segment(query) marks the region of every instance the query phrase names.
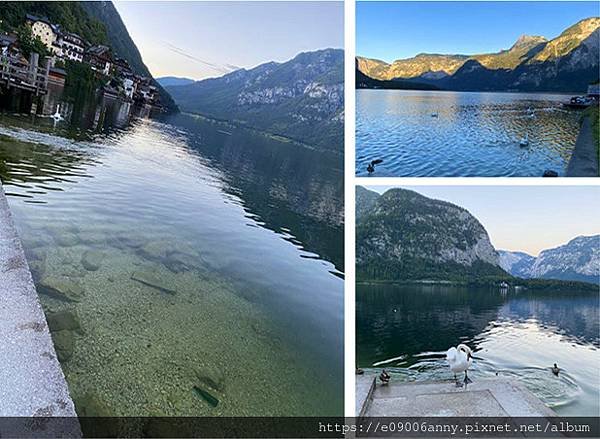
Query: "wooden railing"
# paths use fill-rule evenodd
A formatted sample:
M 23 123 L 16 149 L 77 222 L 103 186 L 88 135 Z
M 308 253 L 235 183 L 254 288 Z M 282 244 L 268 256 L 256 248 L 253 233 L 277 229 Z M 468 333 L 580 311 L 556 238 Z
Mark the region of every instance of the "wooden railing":
M 8 56 L 0 56 L 0 81 L 8 87 L 15 87 L 34 92 L 41 95 L 47 91 L 49 66 L 43 67 L 27 64 L 16 58 Z

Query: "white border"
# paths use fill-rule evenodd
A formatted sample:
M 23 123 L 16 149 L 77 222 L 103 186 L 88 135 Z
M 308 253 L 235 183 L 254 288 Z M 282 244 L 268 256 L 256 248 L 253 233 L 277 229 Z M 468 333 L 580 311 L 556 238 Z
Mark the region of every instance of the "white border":
M 351 417 L 355 416 L 355 370 L 356 366 L 355 357 L 355 237 L 355 116 L 355 14 L 356 6 L 354 0 L 346 0 L 344 4 L 345 16 L 345 80 L 344 88 L 345 92 L 345 146 L 344 150 L 345 166 L 345 234 L 345 249 L 345 286 L 344 290 L 345 306 L 345 316 L 344 320 L 345 332 L 344 344 L 345 362 L 345 415 Z

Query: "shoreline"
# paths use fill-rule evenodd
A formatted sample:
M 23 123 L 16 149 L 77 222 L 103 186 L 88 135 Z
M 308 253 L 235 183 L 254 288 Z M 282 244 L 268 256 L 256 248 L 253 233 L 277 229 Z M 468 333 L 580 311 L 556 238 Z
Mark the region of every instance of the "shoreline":
M 0 381 L 5 384 L 0 403 L 0 415 L 7 417 L 56 416 L 76 418 L 76 414 L 63 371 L 58 360 L 45 315 L 42 309 L 20 239 L 17 232 L 3 188 L 0 182 L 0 331 L 3 340 L 0 344 L 0 354 L 3 360 L 3 365 L 0 369 Z M 52 435 L 78 435 L 77 431 L 61 429 L 75 427 L 68 423 L 62 426 L 54 424 Z
M 573 152 L 567 166 L 566 173 L 566 177 L 596 177 L 600 176 L 599 169 L 599 160 L 596 143 L 593 134 L 591 116 L 586 114 L 583 119 Z

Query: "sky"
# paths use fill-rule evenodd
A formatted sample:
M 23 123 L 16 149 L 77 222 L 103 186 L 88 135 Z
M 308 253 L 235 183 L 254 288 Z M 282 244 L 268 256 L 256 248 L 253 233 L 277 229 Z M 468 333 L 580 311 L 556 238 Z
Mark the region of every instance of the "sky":
M 357 43 L 356 54 L 389 62 L 403 58 L 409 58 L 421 53 L 464 54 L 468 55 L 494 52 L 509 48 L 522 35 L 540 35 L 550 39 L 559 35 L 562 31 L 584 18 L 600 15 L 600 7 L 598 1 L 588 2 L 503 2 L 363 2 L 357 2 L 356 11 L 356 37 Z
M 145 63 L 154 77 L 175 76 L 197 79 L 220 76 L 236 68 L 250 68 L 269 61 L 287 61 L 302 51 L 311 51 L 324 48 L 342 48 L 344 37 L 343 23 L 344 13 L 342 2 L 260 2 L 116 1 L 115 5 L 131 36 L 138 48 Z
M 576 236 L 600 234 L 600 186 L 553 186 L 402 186 L 402 188 L 413 190 L 427 197 L 444 200 L 465 208 L 477 218 L 486 229 L 495 248 L 501 250 L 523 251 L 536 257 L 541 250 L 553 248 L 566 243 Z M 367 186 L 368 189 L 383 193 L 392 186 Z

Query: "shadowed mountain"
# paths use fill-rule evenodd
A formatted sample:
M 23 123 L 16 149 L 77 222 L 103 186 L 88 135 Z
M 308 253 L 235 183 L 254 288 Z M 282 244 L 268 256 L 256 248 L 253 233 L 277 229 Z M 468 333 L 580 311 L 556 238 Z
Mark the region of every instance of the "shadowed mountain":
M 195 80 L 189 78 L 170 76 L 165 76 L 167 77 L 163 77 L 157 78 L 157 82 L 163 86 L 163 87 L 172 86 L 176 86 L 187 85 L 191 84 L 195 82 Z
M 471 280 L 476 278 L 509 276 L 499 265 L 499 256 L 490 241 L 487 232 L 480 222 L 465 209 L 447 202 L 428 198 L 413 191 L 397 188 L 390 189 L 381 195 L 358 186 L 356 201 L 357 222 L 356 227 L 356 264 L 357 280 Z

